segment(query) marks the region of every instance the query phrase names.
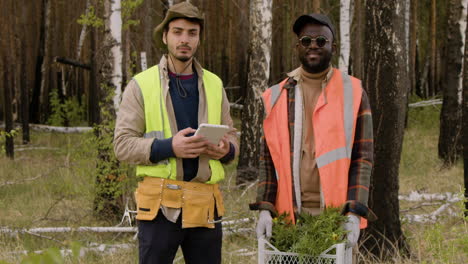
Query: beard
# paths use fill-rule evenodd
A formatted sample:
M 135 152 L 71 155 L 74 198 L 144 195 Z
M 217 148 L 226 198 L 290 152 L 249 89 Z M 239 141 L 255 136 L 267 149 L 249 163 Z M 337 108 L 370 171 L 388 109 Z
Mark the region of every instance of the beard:
M 179 56 L 174 56 L 176 59 L 182 62 L 186 62 L 190 60 L 193 56 L 183 55 Z
M 328 52 L 324 53 L 323 53 L 318 62 L 312 62 L 308 61 L 305 54 L 299 58 L 302 65 L 305 70 L 310 73 L 318 73 L 322 72 L 328 68 L 331 60 L 332 54 Z

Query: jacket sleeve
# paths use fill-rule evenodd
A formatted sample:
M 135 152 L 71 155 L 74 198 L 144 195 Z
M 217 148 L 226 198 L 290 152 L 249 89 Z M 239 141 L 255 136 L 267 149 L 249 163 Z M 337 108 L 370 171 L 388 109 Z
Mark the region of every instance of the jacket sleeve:
M 275 208 L 275 205 L 277 193 L 277 179 L 273 162 L 264 136 L 262 136 L 260 148 L 259 176 L 259 181 L 257 189 L 257 195 L 256 202 L 249 205 L 251 210 L 269 210 L 272 214 L 272 216 L 276 216 L 277 212 Z
M 153 138 L 145 138 L 143 137 L 145 130 L 145 121 L 144 102 L 140 88 L 135 80 L 131 80 L 126 87 L 123 94 L 121 103 L 118 111 L 114 136 L 114 150 L 116 157 L 118 160 L 132 164 L 144 165 L 151 164 L 150 157 L 151 147 L 154 140 Z
M 230 150 L 226 156 L 220 159 L 221 163 L 229 163 L 235 159 L 239 154 L 239 148 L 237 132 L 235 131 L 231 131 L 228 135 L 229 140 L 230 144 Z M 230 104 L 225 91 L 223 88 L 222 114 L 221 117 L 221 124 L 229 126 L 230 128 L 234 128 L 233 121 L 230 114 Z
M 344 213 L 350 212 L 371 220 L 375 220 L 375 215 L 368 207 L 369 188 L 373 164 L 373 130 L 371 109 L 366 92 L 363 89 L 362 98 L 357 118 L 355 134 L 351 158 L 351 162 L 349 172 L 348 186 L 347 201 L 344 207 Z

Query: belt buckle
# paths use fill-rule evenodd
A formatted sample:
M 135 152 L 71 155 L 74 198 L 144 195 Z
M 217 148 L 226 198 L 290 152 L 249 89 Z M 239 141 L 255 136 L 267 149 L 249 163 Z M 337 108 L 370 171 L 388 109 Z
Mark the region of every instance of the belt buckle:
M 173 190 L 177 190 L 181 189 L 181 186 L 174 184 L 166 184 L 166 187 L 169 189 Z

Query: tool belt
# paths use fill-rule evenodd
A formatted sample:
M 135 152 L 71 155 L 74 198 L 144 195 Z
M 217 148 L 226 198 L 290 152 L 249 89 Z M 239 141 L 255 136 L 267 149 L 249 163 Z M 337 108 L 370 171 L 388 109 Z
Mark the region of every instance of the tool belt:
M 154 177 L 145 177 L 143 181 L 139 182 L 135 194 L 137 206 L 137 220 L 145 220 L 150 221 L 155 219 L 161 206 L 165 206 L 171 208 L 182 208 L 182 228 L 199 227 L 203 227 L 214 228 L 215 207 L 218 217 L 224 216 L 224 208 L 222 196 L 218 184 L 208 184 L 173 180 Z

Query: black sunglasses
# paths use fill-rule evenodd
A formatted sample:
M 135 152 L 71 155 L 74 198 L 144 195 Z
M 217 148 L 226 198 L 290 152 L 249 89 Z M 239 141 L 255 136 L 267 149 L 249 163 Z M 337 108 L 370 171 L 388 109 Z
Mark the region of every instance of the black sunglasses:
M 314 38 L 310 36 L 304 36 L 300 38 L 299 41 L 303 47 L 309 47 L 312 43 L 314 40 L 316 44 L 319 48 L 324 47 L 329 40 L 325 37 L 323 36 L 319 36 L 315 38 Z

